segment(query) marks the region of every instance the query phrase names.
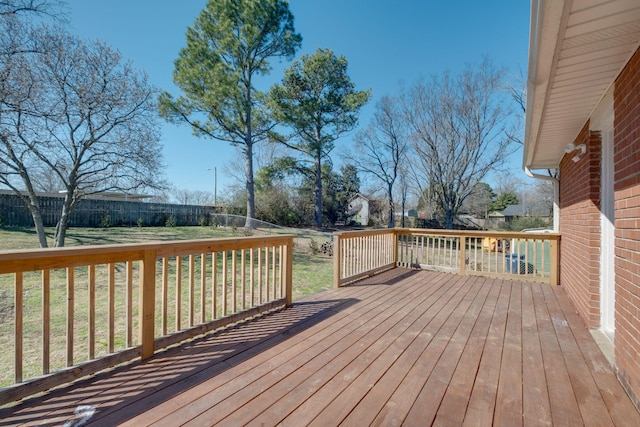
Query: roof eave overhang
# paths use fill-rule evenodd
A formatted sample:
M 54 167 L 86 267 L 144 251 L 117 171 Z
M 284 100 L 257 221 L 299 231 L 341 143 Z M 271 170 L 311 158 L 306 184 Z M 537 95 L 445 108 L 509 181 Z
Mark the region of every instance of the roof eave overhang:
M 568 18 L 571 0 L 533 0 L 531 4 L 531 12 L 529 58 L 527 83 L 526 118 L 525 123 L 523 167 L 531 169 L 551 169 L 556 168 L 558 164 L 534 164 L 534 156 L 537 145 L 536 143 L 542 122 L 543 114 L 548 96 L 552 83 L 553 75 L 558 59 L 559 46 L 562 41 L 565 25 Z
M 636 0 L 532 0 L 526 111 L 523 162 L 524 169 L 552 169 L 558 167 L 568 145 L 573 142 L 590 118 L 604 106 L 600 105 L 618 76 L 640 45 L 640 2 Z

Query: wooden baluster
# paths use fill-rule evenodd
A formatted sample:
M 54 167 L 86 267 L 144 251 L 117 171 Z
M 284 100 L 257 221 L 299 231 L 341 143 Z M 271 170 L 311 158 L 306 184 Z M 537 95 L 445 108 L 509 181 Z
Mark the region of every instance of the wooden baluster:
M 176 331 L 180 331 L 182 328 L 181 320 L 182 314 L 182 256 L 176 256 L 175 279 L 175 317 Z
M 258 302 L 260 305 L 263 301 L 263 295 L 262 291 L 263 287 L 263 276 L 262 272 L 263 268 L 262 261 L 262 255 L 263 249 L 261 248 L 257 248 L 258 254 L 258 265 L 257 269 L 258 277 Z
M 232 252 L 232 308 L 231 313 L 237 312 L 237 257 L 237 253 L 235 249 Z
M 247 269 L 246 262 L 246 250 L 242 248 L 241 253 L 241 295 L 242 293 L 241 300 L 241 305 L 243 310 L 246 309 L 246 267 Z
M 200 253 L 200 271 L 201 269 L 200 278 L 200 303 L 200 323 L 205 323 L 206 319 L 206 296 L 207 268 L 207 255 L 204 253 Z
M 167 319 L 168 317 L 168 287 L 169 265 L 169 260 L 166 256 L 162 260 L 162 286 L 161 293 L 162 291 L 161 300 L 161 318 L 162 316 L 161 325 L 162 335 L 167 335 L 168 331 Z
M 88 265 L 88 337 L 88 356 L 89 360 L 95 359 L 95 343 L 96 339 L 95 332 L 95 307 L 96 303 L 95 286 L 95 265 Z
M 228 272 L 227 259 L 227 251 L 223 251 L 222 254 L 222 296 L 221 294 L 222 302 L 222 315 L 223 317 L 227 315 L 227 303 L 228 299 L 227 292 L 227 282 L 228 278 L 227 276 Z
M 73 365 L 74 341 L 74 289 L 75 285 L 74 280 L 74 271 L 73 267 L 67 267 L 67 318 L 66 333 L 67 339 L 66 364 L 67 368 Z
M 276 248 L 274 245 L 272 248 L 272 278 L 273 292 L 272 301 L 276 299 L 276 285 L 277 287 L 276 280 L 277 275 L 276 262 Z
M 108 289 L 107 293 L 108 303 L 108 332 L 107 330 L 108 337 L 107 339 L 108 343 L 108 352 L 110 353 L 114 352 L 115 348 L 115 263 L 108 263 Z
M 212 255 L 212 319 L 217 319 L 217 295 L 218 279 L 217 281 L 218 274 L 217 270 L 218 256 L 218 252 L 213 252 Z
M 50 305 L 51 307 L 50 299 L 50 270 L 46 269 L 42 271 L 42 351 L 42 373 L 47 375 L 50 371 Z
M 23 272 L 16 272 L 14 276 L 14 305 L 15 303 L 14 321 L 15 337 L 14 335 L 15 345 L 15 349 L 14 372 L 15 382 L 19 383 L 23 381 Z
M 189 321 L 188 326 L 191 327 L 194 325 L 195 297 L 195 257 L 192 253 L 189 256 L 189 261 L 188 272 L 189 276 L 188 283 L 188 303 L 189 307 L 188 318 Z
M 132 261 L 127 261 L 126 264 L 126 328 L 126 343 L 127 347 L 131 347 L 133 344 L 133 333 L 132 329 L 133 307 L 132 293 L 133 283 L 133 266 Z
M 249 273 L 250 293 L 249 298 L 250 298 L 250 302 L 249 306 L 252 307 L 255 305 L 255 289 L 254 272 L 255 268 L 254 253 L 255 251 L 252 247 L 250 250 L 249 262 L 250 266 Z

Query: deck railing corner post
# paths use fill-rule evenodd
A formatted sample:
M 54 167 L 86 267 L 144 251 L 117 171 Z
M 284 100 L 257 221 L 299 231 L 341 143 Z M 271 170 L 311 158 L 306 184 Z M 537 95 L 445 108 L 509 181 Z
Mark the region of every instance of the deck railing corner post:
M 148 249 L 144 251 L 144 256 L 141 265 L 139 293 L 139 338 L 141 345 L 141 359 L 147 359 L 153 356 L 155 349 L 154 345 L 155 339 L 155 302 L 156 250 L 152 249 Z
M 459 274 L 461 275 L 465 275 L 466 273 L 466 236 L 463 234 L 459 236 L 459 243 L 460 247 L 459 252 L 460 256 L 459 263 Z
M 392 251 L 393 249 L 393 262 L 395 266 L 398 266 L 398 239 L 399 233 L 398 229 L 393 228 L 392 235 L 393 246 Z
M 293 298 L 292 291 L 292 281 L 293 259 L 293 237 L 290 237 L 285 247 L 286 269 L 285 275 L 286 301 L 286 306 L 289 307 L 292 305 Z
M 559 270 L 560 266 L 559 259 L 559 253 L 560 237 L 556 236 L 555 238 L 550 239 L 550 275 L 549 280 L 551 285 L 559 285 Z
M 339 288 L 341 284 L 341 272 L 342 266 L 341 262 L 342 256 L 342 249 L 340 235 L 339 233 L 334 233 L 333 238 L 333 242 L 334 272 L 334 276 L 333 280 L 334 288 Z

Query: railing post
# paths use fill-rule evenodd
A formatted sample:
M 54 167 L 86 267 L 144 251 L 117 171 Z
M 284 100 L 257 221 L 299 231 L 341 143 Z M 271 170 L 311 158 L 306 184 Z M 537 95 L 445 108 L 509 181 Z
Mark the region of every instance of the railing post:
M 336 233 L 333 237 L 333 243 L 334 249 L 333 247 L 334 267 L 334 278 L 333 280 L 334 284 L 334 288 L 339 288 L 341 283 L 341 272 L 342 264 L 341 266 L 342 254 L 342 247 L 341 243 L 340 234 Z
M 396 267 L 398 266 L 398 235 L 399 233 L 397 229 L 393 229 L 392 232 L 392 236 L 391 240 L 393 245 L 392 248 L 392 257 L 393 262 Z
M 140 264 L 139 309 L 139 333 L 141 345 L 141 360 L 147 359 L 153 356 L 155 348 L 154 347 L 155 298 L 156 250 L 145 250 L 143 259 Z
M 459 238 L 459 243 L 460 247 L 459 252 L 460 256 L 459 263 L 459 274 L 461 275 L 465 275 L 466 273 L 466 236 L 464 235 L 460 235 Z
M 290 238 L 286 245 L 284 249 L 285 253 L 286 266 L 285 267 L 285 281 L 286 303 L 287 307 L 290 307 L 292 304 L 292 276 L 293 254 L 293 238 Z
M 549 280 L 551 285 L 559 285 L 559 236 L 554 236 L 549 241 L 550 247 L 550 251 L 549 258 L 550 256 L 549 265 Z

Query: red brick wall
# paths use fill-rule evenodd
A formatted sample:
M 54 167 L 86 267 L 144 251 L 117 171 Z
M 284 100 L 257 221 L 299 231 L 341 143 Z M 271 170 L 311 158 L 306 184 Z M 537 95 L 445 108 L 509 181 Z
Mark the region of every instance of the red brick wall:
M 615 267 L 616 281 L 616 312 L 615 353 L 618 376 L 634 399 L 637 406 L 640 407 L 640 51 L 637 51 L 616 81 L 614 89 L 614 166 L 616 249 Z
M 571 298 L 579 314 L 590 328 L 598 327 L 600 322 L 600 170 L 601 148 L 599 133 L 589 132 L 589 123 L 587 123 L 574 142 L 575 145 L 586 144 L 587 150 L 578 162 L 573 162 L 572 158 L 580 151 L 575 151 L 564 156 L 560 164 L 560 210 L 561 254 L 560 283 Z

